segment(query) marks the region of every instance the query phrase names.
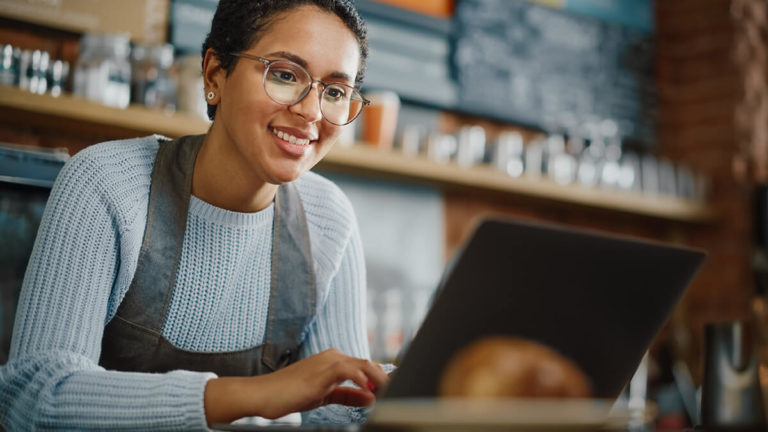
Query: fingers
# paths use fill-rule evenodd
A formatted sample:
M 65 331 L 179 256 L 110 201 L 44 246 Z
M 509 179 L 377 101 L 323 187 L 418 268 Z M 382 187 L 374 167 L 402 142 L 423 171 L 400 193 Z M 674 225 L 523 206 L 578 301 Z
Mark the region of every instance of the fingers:
M 388 383 L 389 377 L 383 370 L 381 366 L 368 360 L 363 360 L 362 368 L 370 383 L 374 387 L 373 389 L 369 388 L 369 390 L 374 391 L 384 386 Z M 368 387 L 368 383 L 366 383 L 366 387 Z
M 366 407 L 372 405 L 375 401 L 375 397 L 371 392 L 349 387 L 341 387 L 341 386 L 334 389 L 324 400 L 324 404 L 339 404 L 357 407 Z
M 346 380 L 351 380 L 361 389 L 373 392 L 385 385 L 388 381 L 388 375 L 382 370 L 380 366 L 368 360 L 345 356 L 342 360 L 336 363 L 337 367 L 337 382 L 342 382 Z
M 353 371 L 353 377 L 349 378 L 362 390 L 370 392 L 374 392 L 369 387 L 368 383 L 370 382 L 367 376 L 363 371 L 358 369 L 358 370 Z
M 379 388 L 385 385 L 388 381 L 388 376 L 379 365 L 368 360 L 347 356 L 336 350 L 329 350 L 322 353 L 321 355 L 326 357 L 330 365 L 329 372 L 333 373 L 335 384 L 339 384 L 347 380 L 351 380 L 363 391 L 375 392 Z

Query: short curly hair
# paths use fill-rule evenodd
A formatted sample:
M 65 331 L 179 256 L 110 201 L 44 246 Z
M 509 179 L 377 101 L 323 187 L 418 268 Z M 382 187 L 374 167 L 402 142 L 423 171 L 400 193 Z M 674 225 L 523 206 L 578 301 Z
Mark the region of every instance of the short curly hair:
M 351 0 L 220 0 L 212 21 L 211 29 L 202 46 L 203 60 L 208 49 L 213 49 L 223 68 L 228 74 L 235 68 L 237 58 L 230 53 L 238 53 L 252 46 L 268 29 L 277 14 L 305 5 L 314 5 L 338 16 L 355 36 L 360 48 L 360 61 L 356 81 L 357 86 L 362 84 L 368 55 L 367 32 L 365 23 L 358 13 L 355 6 Z M 208 117 L 213 121 L 217 106 L 208 104 Z

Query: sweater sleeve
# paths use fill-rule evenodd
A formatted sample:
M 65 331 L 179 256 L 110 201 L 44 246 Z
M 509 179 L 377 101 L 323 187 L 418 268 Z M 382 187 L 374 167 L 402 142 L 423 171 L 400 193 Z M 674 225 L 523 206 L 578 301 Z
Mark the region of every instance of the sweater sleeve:
M 149 374 L 106 371 L 98 365 L 102 338 L 114 282 L 120 265 L 120 226 L 108 194 L 105 176 L 100 174 L 98 162 L 90 159 L 86 150 L 71 159 L 61 172 L 49 198 L 27 268 L 17 309 L 9 362 L 0 368 L 0 423 L 9 430 L 41 430 L 54 429 L 77 430 L 202 430 L 206 428 L 203 403 L 204 386 L 212 374 L 178 371 L 162 374 Z
M 339 269 L 331 281 L 327 296 L 316 318 L 310 326 L 305 342 L 302 346 L 301 358 L 304 358 L 331 348 L 335 348 L 348 355 L 363 358 L 370 358 L 367 337 L 366 314 L 366 277 L 362 246 L 357 227 L 353 220 L 354 227 L 345 248 Z M 359 423 L 365 421 L 365 411 L 340 405 L 330 405 L 302 413 L 302 423 L 327 424 Z

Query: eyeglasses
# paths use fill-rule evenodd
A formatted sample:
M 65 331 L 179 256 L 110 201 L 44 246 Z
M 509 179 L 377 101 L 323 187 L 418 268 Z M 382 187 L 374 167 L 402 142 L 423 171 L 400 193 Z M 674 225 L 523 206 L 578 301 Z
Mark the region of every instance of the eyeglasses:
M 318 83 L 322 89 L 319 95 L 320 102 L 319 106 L 322 116 L 332 124 L 341 126 L 351 123 L 370 102 L 362 96 L 358 90 L 351 86 L 341 83 L 328 83 L 318 80 L 314 80 L 308 71 L 301 66 L 293 62 L 285 60 L 269 60 L 264 58 L 243 53 L 231 53 L 235 56 L 261 62 L 265 65 L 263 80 L 264 89 L 269 98 L 278 104 L 290 106 L 300 102 L 309 94 L 314 83 Z

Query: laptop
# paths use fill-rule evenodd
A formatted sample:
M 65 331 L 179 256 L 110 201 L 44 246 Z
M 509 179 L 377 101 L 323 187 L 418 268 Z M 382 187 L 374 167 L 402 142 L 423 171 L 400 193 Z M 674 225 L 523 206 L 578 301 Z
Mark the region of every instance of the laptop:
M 590 380 L 594 398 L 613 399 L 618 396 L 637 368 L 645 352 L 670 315 L 704 261 L 705 253 L 690 248 L 556 225 L 507 219 L 486 219 L 479 223 L 469 240 L 457 254 L 445 273 L 431 307 L 418 331 L 407 348 L 389 384 L 376 398 L 380 401 L 436 397 L 440 376 L 447 363 L 460 349 L 485 336 L 507 336 L 527 339 L 549 346 L 578 365 Z

